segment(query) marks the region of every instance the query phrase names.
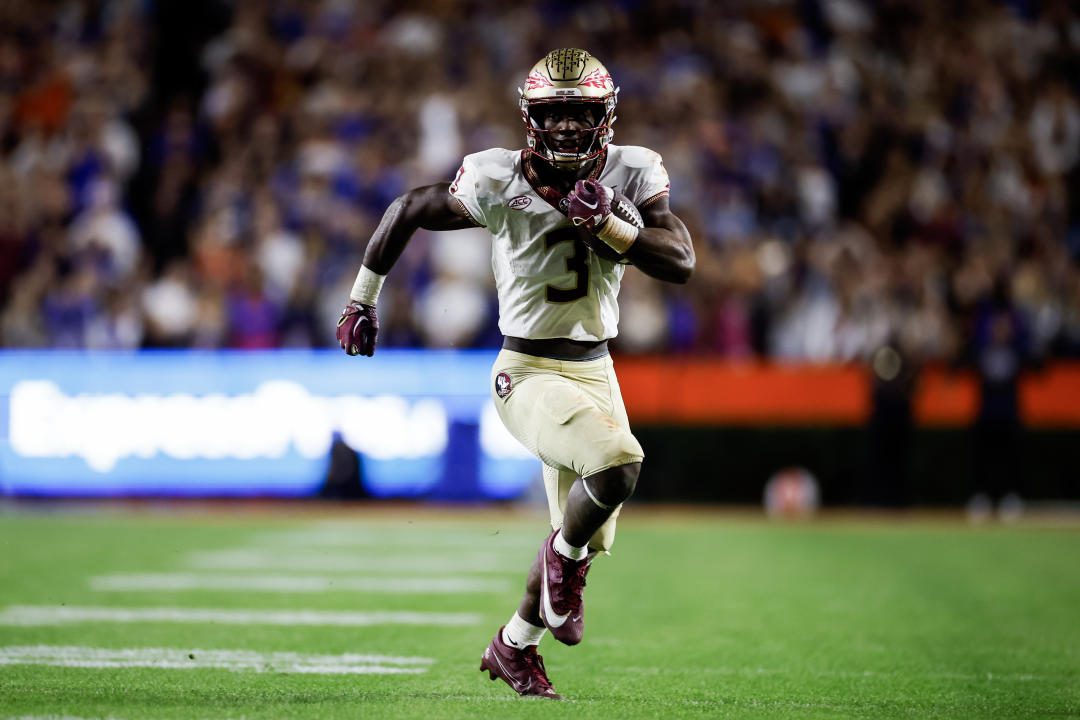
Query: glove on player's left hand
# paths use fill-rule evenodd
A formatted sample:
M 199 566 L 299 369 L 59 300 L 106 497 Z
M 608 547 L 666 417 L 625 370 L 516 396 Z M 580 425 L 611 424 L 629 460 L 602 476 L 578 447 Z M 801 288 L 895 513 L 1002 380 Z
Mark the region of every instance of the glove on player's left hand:
M 611 213 L 610 196 L 607 189 L 593 179 L 587 180 L 578 180 L 573 191 L 568 196 L 569 201 L 567 213 L 575 226 L 584 226 L 590 232 L 595 232 L 604 222 Z
M 350 302 L 344 309 L 337 325 L 336 336 L 342 349 L 350 356 L 361 355 L 372 357 L 378 337 L 379 324 L 376 307 Z

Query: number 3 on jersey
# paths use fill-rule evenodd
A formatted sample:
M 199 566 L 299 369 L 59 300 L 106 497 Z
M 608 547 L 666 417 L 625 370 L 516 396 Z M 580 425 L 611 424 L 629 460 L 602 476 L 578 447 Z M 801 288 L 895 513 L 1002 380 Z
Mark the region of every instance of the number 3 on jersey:
M 572 242 L 572 251 L 565 259 L 566 270 L 575 274 L 575 285 L 571 288 L 562 288 L 551 285 L 546 285 L 546 301 L 554 303 L 563 303 L 572 302 L 585 297 L 588 293 L 589 278 L 588 249 L 579 235 L 578 231 L 573 228 L 564 228 L 548 233 L 545 237 L 545 245 L 548 250 L 564 242 Z

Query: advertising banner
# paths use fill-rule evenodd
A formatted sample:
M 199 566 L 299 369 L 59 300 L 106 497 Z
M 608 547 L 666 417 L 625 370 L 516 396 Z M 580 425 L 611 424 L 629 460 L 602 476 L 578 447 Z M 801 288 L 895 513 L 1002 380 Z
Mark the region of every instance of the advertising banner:
M 325 482 L 332 444 L 338 439 L 360 455 L 365 491 L 375 497 L 429 497 L 459 500 L 515 497 L 540 474 L 540 463 L 504 429 L 495 412 L 489 387 L 493 351 L 381 351 L 373 358 L 349 358 L 336 351 L 283 351 L 259 352 L 152 351 L 136 353 L 0 352 L 0 492 L 11 495 L 56 496 L 302 496 L 316 494 Z

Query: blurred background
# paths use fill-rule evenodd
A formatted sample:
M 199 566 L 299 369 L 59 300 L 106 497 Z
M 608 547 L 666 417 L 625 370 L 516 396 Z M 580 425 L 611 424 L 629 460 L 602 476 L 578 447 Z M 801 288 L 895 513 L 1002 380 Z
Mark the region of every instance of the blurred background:
M 615 141 L 660 151 L 672 178 L 672 204 L 695 238 L 698 267 L 688 286 L 664 285 L 630 269 L 621 293 L 622 322 L 613 350 L 632 422 L 647 454 L 639 500 L 768 503 L 775 513 L 800 513 L 817 505 L 966 507 L 973 518 L 1012 517 L 1039 503 L 1080 502 L 1080 10 L 1066 0 L 915 2 L 887 0 L 500 2 L 313 0 L 86 0 L 7 2 L 0 4 L 0 491 L 12 495 L 265 495 L 473 500 L 529 497 L 539 469 L 490 414 L 487 371 L 499 342 L 488 238 L 483 230 L 416 234 L 382 293 L 380 350 L 373 360 L 346 358 L 337 348 L 333 330 L 372 231 L 392 198 L 411 187 L 451 179 L 465 153 L 524 144 L 516 91 L 531 64 L 555 47 L 585 47 L 604 62 L 621 88 Z

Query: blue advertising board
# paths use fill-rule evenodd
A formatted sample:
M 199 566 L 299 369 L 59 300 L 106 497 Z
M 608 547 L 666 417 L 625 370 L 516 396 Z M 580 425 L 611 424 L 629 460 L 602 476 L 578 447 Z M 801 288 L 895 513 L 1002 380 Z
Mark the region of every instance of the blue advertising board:
M 261 352 L 158 351 L 133 353 L 0 351 L 0 494 L 43 496 L 305 496 L 317 493 L 326 478 L 331 444 L 338 437 L 362 456 L 365 489 L 375 497 L 434 497 L 464 500 L 517 497 L 540 473 L 540 463 L 504 429 L 494 409 L 489 388 L 493 351 L 379 351 L 374 358 L 350 358 L 338 352 L 285 350 Z

